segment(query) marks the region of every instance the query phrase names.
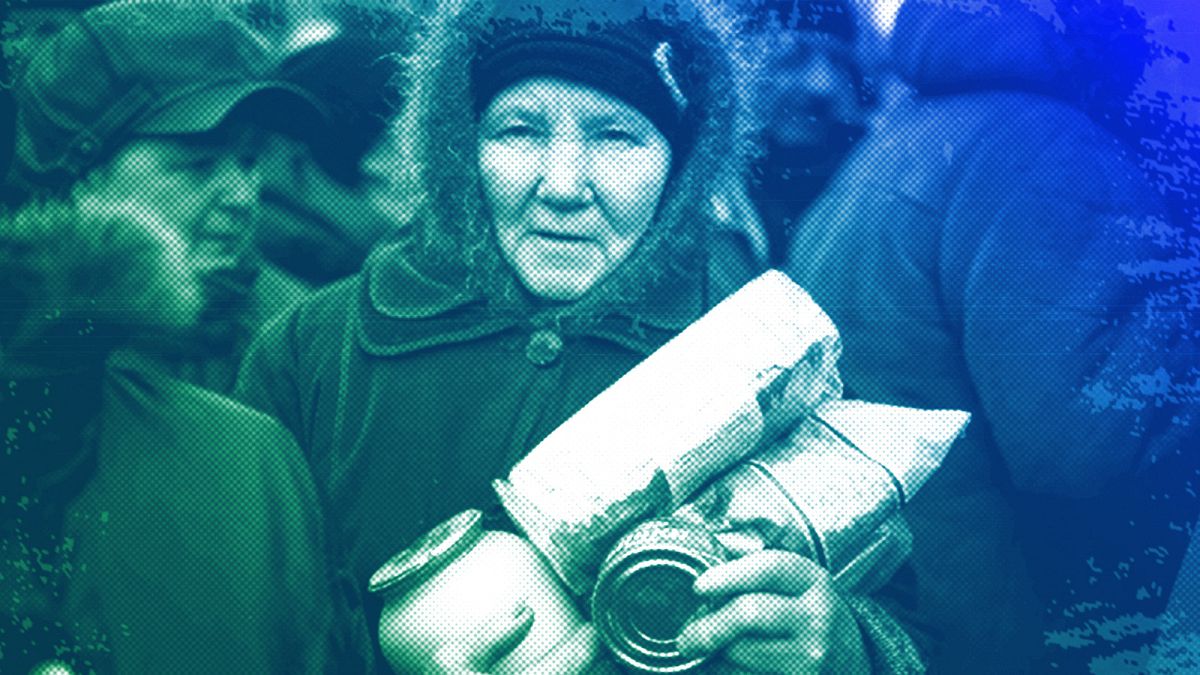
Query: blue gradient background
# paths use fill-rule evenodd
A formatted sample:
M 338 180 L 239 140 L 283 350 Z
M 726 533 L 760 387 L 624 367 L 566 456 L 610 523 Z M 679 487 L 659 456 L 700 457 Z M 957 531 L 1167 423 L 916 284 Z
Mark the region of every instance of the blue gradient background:
M 1129 405 L 1152 405 L 1163 396 L 1179 404 L 1186 412 L 1175 423 L 1191 431 L 1174 464 L 1157 474 L 1158 489 L 1144 501 L 1146 513 L 1130 514 L 1132 520 L 1154 523 L 1162 529 L 1161 545 L 1133 552 L 1132 565 L 1175 565 L 1183 553 L 1183 546 L 1191 536 L 1200 507 L 1196 454 L 1200 452 L 1200 417 L 1188 416 L 1200 414 L 1200 235 L 1200 63 L 1200 0 L 1125 0 L 1144 18 L 1153 54 L 1133 97 L 1126 104 L 1124 138 L 1137 148 L 1139 163 L 1164 197 L 1173 225 L 1184 231 L 1174 257 L 1157 261 L 1143 272 L 1170 280 L 1170 292 L 1158 299 L 1164 310 L 1182 311 L 1180 343 L 1190 357 L 1191 368 L 1170 375 L 1171 385 L 1164 388 L 1149 379 L 1140 390 L 1142 398 Z M 1148 645 L 1161 624 L 1165 631 L 1150 665 L 1159 672 L 1200 671 L 1200 558 L 1185 564 L 1178 597 L 1164 623 L 1137 613 L 1106 614 L 1099 618 L 1087 608 L 1079 608 L 1074 629 L 1051 637 L 1067 654 L 1075 650 L 1088 654 L 1084 663 L 1071 662 L 1062 672 L 1074 672 L 1077 666 L 1105 673 L 1142 672 Z M 898 0 L 852 0 L 885 32 Z M 1093 571 L 1096 579 L 1119 579 L 1130 570 L 1098 561 Z M 883 39 L 866 40 L 866 58 L 878 58 Z M 19 27 L 5 20 L 3 32 L 4 43 L 20 34 Z M 1129 588 L 1129 592 L 1165 596 L 1165 588 Z M 1036 0 L 1042 13 L 1052 16 L 1051 0 Z M 22 0 L 4 0 L 2 7 L 28 7 Z M 965 4 L 986 4 L 986 0 L 964 0 Z M 1068 617 L 1073 607 L 1061 608 Z
M 1189 0 L 1124 0 L 1144 19 L 1150 59 L 1132 96 L 1123 105 L 1123 124 L 1105 125 L 1136 150 L 1138 162 L 1164 199 L 1171 227 L 1176 229 L 1174 250 L 1132 272 L 1164 282 L 1164 290 L 1150 301 L 1162 314 L 1159 318 L 1179 332 L 1172 372 L 1147 373 L 1117 406 L 1177 405 L 1180 412 L 1174 421 L 1183 443 L 1174 455 L 1148 468 L 1152 493 L 1134 501 L 1139 511 L 1128 513 L 1130 532 L 1137 532 L 1125 541 L 1105 542 L 1104 553 L 1077 562 L 1072 574 L 1075 591 L 1054 598 L 1051 632 L 1046 635 L 1051 661 L 1063 672 L 1129 673 L 1140 672 L 1200 672 L 1200 535 L 1196 535 L 1167 612 L 1158 618 L 1143 611 L 1162 607 L 1171 575 L 1196 527 L 1198 470 L 1200 460 L 1200 304 L 1200 63 L 1200 5 Z M 895 0 L 854 0 L 864 15 L 871 16 L 881 33 L 886 33 L 899 3 Z M 1029 4 L 1060 26 L 1051 0 L 1030 0 Z M 950 2 L 946 4 L 981 7 L 986 1 Z M 1125 543 L 1126 559 L 1112 556 Z M 1097 72 L 1093 76 L 1103 80 L 1109 73 Z

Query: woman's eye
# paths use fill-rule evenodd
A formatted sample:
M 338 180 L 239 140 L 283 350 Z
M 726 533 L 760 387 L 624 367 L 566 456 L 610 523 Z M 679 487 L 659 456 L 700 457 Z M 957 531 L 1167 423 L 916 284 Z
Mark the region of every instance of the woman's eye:
M 624 129 L 618 128 L 609 128 L 600 131 L 597 135 L 597 139 L 608 142 L 622 143 L 630 145 L 640 145 L 640 139 L 633 133 Z
M 515 140 L 522 139 L 530 139 L 538 137 L 540 133 L 539 129 L 531 125 L 523 124 L 513 124 L 501 128 L 497 133 L 496 137 L 502 139 L 511 139 Z

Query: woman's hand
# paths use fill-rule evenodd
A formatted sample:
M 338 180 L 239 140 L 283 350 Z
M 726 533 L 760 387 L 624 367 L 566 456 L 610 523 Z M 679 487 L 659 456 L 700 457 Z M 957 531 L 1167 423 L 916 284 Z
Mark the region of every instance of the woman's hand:
M 850 675 L 870 672 L 860 631 L 847 606 L 834 589 L 829 573 L 813 561 L 792 552 L 770 550 L 754 553 L 710 569 L 695 581 L 695 591 L 712 602 L 717 609 L 688 623 L 678 641 L 679 651 L 692 656 L 720 651 L 725 662 L 736 671 L 755 673 L 843 673 Z
M 594 628 L 589 624 L 583 624 L 568 638 L 556 646 L 535 663 L 519 668 L 506 667 L 499 671 L 495 667 L 524 640 L 534 624 L 534 613 L 528 606 L 522 606 L 515 614 L 496 617 L 482 624 L 485 630 L 475 631 L 468 640 L 442 648 L 434 657 L 440 672 L 455 675 L 483 675 L 494 672 L 512 672 L 554 675 L 572 675 L 583 672 L 596 656 L 598 641 Z

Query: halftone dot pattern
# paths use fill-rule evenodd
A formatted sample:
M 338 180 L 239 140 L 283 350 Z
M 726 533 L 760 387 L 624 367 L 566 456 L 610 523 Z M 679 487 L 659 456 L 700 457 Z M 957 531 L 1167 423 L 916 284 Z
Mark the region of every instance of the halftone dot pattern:
M 356 128 L 340 128 L 355 94 L 328 87 L 336 118 L 314 150 L 300 138 L 251 133 L 236 155 L 133 157 L 119 203 L 68 205 L 53 200 L 3 215 L 0 242 L 0 672 L 55 672 L 358 672 L 387 670 L 377 631 L 383 600 L 365 592 L 370 573 L 404 546 L 458 510 L 483 508 L 487 528 L 513 530 L 490 485 L 541 439 L 756 270 L 769 254 L 832 316 L 845 344 L 839 366 L 848 397 L 926 408 L 961 408 L 975 415 L 966 434 L 907 514 L 915 536 L 912 562 L 871 595 L 807 593 L 797 586 L 740 602 L 730 612 L 746 623 L 779 621 L 798 640 L 746 640 L 726 651 L 732 659 L 794 671 L 799 659 L 824 660 L 832 644 L 862 644 L 868 671 L 1174 673 L 1200 669 L 1195 557 L 1182 560 L 1196 520 L 1200 193 L 1196 152 L 1196 10 L 1171 0 L 1030 0 L 1039 29 L 1009 0 L 955 2 L 851 0 L 847 6 L 882 21 L 899 53 L 864 74 L 875 109 L 844 163 L 820 167 L 821 196 L 795 200 L 810 208 L 783 217 L 785 240 L 759 233 L 753 200 L 725 179 L 729 167 L 760 159 L 751 82 L 772 72 L 679 75 L 681 88 L 700 85 L 696 138 L 674 158 L 646 237 L 583 302 L 547 308 L 530 301 L 495 244 L 477 167 L 478 141 L 466 71 L 472 32 L 435 21 L 400 39 L 394 8 L 351 0 L 359 31 L 394 45 L 401 69 L 377 82 L 390 98 L 360 105 L 395 116 L 369 145 Z M 540 618 L 513 606 L 496 612 L 471 640 L 436 654 L 449 670 L 487 672 Z M 637 173 L 570 139 L 541 162 L 581 161 L 562 211 L 606 210 L 595 175 L 619 181 Z M 268 42 L 327 35 L 313 8 L 272 2 L 241 9 Z M 678 17 L 715 26 L 714 44 L 738 47 L 737 16 L 761 1 L 682 3 Z M 605 648 L 583 623 L 530 672 L 567 671 Z M 363 161 L 361 176 L 332 179 L 323 172 L 343 133 Z M 205 190 L 248 197 L 213 224 L 171 214 L 205 211 Z M 28 44 L 20 31 L 3 38 L 11 82 Z M 588 8 L 597 15 L 642 9 L 638 0 L 610 0 Z M 340 72 L 297 75 L 355 82 L 355 64 Z M 133 335 L 139 354 L 123 348 L 102 370 L 98 361 Z M 886 44 L 861 17 L 859 40 Z M 274 107 L 257 114 L 283 121 L 296 110 Z M 754 69 L 757 55 L 735 53 L 735 66 Z M 405 3 L 428 19 L 435 3 Z M 888 66 L 918 86 L 904 92 Z M 238 259 L 226 275 L 211 259 Z M 30 186 L 6 181 L 6 197 Z M 1182 561 L 1181 593 L 1170 597 Z

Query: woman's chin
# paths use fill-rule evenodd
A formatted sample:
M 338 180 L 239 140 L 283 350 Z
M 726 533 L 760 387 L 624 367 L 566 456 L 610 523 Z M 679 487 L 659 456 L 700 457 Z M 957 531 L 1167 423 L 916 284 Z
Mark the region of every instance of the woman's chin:
M 544 301 L 566 303 L 573 302 L 579 299 L 589 291 L 595 284 L 596 279 L 589 275 L 584 275 L 578 272 L 566 272 L 557 274 L 551 273 L 536 273 L 522 276 L 522 280 L 527 290 L 536 297 Z

